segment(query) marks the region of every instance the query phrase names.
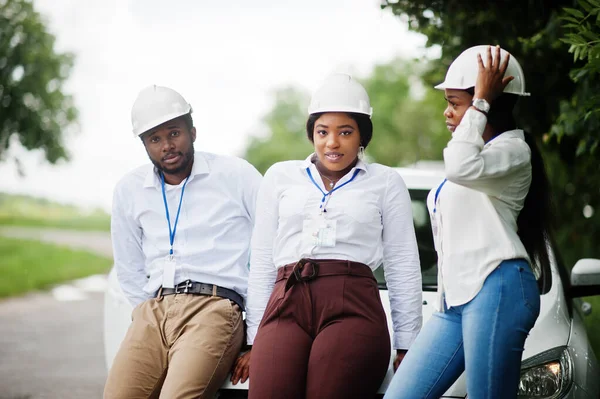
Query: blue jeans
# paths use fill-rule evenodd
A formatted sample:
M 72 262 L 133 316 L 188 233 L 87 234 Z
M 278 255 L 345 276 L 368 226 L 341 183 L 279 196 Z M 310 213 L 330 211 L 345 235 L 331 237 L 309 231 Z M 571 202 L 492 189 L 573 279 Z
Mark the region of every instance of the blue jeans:
M 386 392 L 384 399 L 432 399 L 441 397 L 465 370 L 468 397 L 472 399 L 495 398 L 516 398 L 520 376 L 520 364 L 525 340 L 539 314 L 540 304 L 539 292 L 535 278 L 528 263 L 523 259 L 503 261 L 487 278 L 481 290 L 476 297 L 466 304 L 450 308 L 443 313 L 435 313 L 426 324 L 407 353 Z

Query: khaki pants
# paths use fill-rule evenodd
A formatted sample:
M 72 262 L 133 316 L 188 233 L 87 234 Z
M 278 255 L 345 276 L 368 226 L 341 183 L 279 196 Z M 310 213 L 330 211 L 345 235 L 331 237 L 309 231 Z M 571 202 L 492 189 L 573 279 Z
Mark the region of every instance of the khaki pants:
M 132 323 L 115 358 L 107 379 L 104 394 L 105 399 L 190 398 L 213 398 L 229 373 L 242 345 L 243 337 L 243 322 L 239 306 L 229 300 L 220 297 L 185 294 L 175 294 L 148 300 L 137 306 L 132 313 Z

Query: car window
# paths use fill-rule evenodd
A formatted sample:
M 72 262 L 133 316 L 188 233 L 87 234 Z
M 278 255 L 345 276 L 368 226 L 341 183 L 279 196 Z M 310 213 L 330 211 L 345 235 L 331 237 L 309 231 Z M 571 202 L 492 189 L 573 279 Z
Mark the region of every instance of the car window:
M 413 216 L 413 220 L 420 258 L 423 287 L 424 290 L 433 291 L 437 290 L 437 257 L 434 246 L 429 215 L 427 210 L 426 201 L 428 190 L 410 190 Z M 383 267 L 379 267 L 374 273 L 379 285 L 380 289 L 386 289 Z

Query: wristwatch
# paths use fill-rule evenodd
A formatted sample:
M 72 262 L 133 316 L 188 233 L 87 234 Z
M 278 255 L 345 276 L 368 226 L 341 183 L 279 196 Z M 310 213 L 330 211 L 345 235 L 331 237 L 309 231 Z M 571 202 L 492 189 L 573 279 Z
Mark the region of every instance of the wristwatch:
M 477 109 L 479 111 L 487 115 L 490 109 L 490 105 L 486 100 L 478 98 L 473 98 L 471 105 Z

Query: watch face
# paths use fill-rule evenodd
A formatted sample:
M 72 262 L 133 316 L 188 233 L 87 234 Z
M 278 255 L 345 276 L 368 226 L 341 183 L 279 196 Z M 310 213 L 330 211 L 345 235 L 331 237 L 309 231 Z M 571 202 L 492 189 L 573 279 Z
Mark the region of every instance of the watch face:
M 489 111 L 490 107 L 490 105 L 485 100 L 481 99 L 475 99 L 472 101 L 472 105 L 476 108 L 482 111 L 487 112 Z

